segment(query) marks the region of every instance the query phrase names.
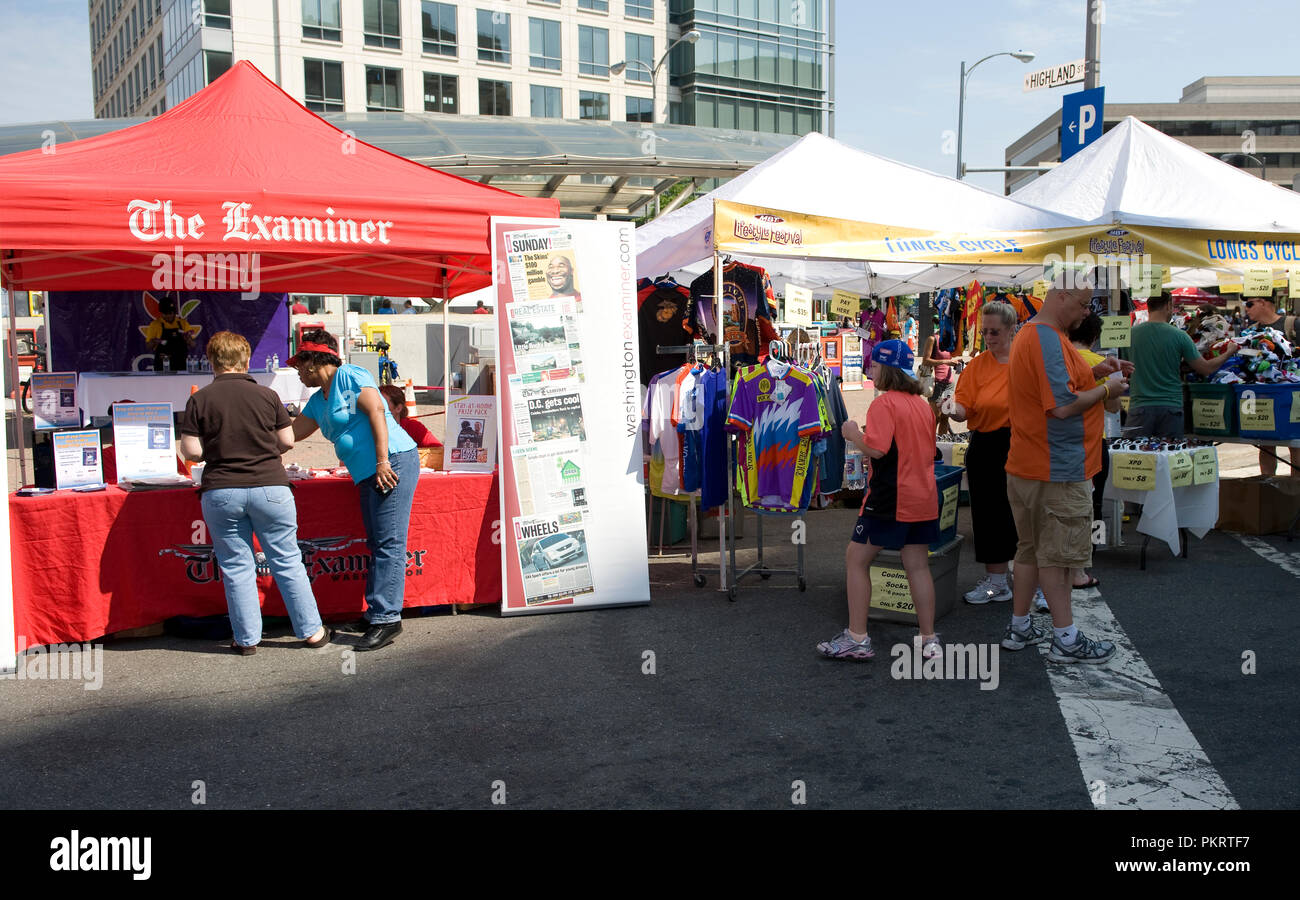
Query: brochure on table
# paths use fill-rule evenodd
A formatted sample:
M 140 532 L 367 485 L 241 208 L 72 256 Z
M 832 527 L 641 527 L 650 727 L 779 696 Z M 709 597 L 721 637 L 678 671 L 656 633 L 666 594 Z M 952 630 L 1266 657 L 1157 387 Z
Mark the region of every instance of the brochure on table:
M 77 373 L 73 372 L 60 373 L 32 373 L 30 386 L 33 404 L 34 430 L 48 430 L 69 427 L 76 427 L 82 425 L 76 390 Z
M 52 435 L 56 482 L 57 488 L 62 489 L 103 483 L 102 451 L 99 431 L 60 432 Z
M 497 421 L 496 400 L 494 396 L 471 395 L 452 400 L 447 413 L 448 433 L 451 443 L 446 456 L 447 470 L 491 473 L 496 465 L 497 435 Z
M 172 407 L 170 403 L 116 403 L 112 408 L 114 440 L 118 482 L 175 476 L 177 472 L 177 461 L 174 443 Z
M 492 218 L 500 388 L 497 422 L 502 447 L 500 472 L 503 560 L 503 615 L 517 615 L 649 603 L 648 553 L 645 536 L 640 433 L 641 402 L 637 345 L 634 237 L 630 223 Z

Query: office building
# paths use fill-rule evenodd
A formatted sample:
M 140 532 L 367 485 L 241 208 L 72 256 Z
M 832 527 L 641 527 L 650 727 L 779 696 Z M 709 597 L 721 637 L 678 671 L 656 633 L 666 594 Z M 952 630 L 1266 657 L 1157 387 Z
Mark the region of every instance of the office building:
M 226 71 L 237 60 L 249 60 L 307 107 L 322 113 L 396 112 L 652 122 L 652 71 L 669 46 L 692 29 L 700 30 L 699 44 L 681 43 L 656 76 L 660 121 L 786 134 L 828 129 L 830 122 L 830 0 L 711 0 L 699 3 L 657 0 L 481 0 L 459 4 L 426 0 L 90 0 L 95 117 L 149 116 L 174 106 Z
M 1185 87 L 1178 103 L 1106 103 L 1102 127 L 1107 131 L 1126 116 L 1132 116 L 1172 137 L 1216 157 L 1237 153 L 1228 162 L 1266 176 L 1269 181 L 1291 189 L 1300 175 L 1300 76 L 1204 77 Z M 1009 146 L 1005 154 L 1007 166 L 1027 166 L 1060 160 L 1061 126 L 1059 109 Z M 1038 177 L 1036 172 L 1008 172 L 1005 178 L 1005 192 L 1010 193 Z

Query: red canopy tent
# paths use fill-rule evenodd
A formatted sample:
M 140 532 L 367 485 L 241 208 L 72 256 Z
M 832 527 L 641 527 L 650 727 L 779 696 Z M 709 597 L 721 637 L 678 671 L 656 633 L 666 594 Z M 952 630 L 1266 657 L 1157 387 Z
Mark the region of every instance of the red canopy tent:
M 248 62 L 240 62 L 215 82 L 165 114 L 139 125 L 101 136 L 0 157 L 0 285 L 11 290 L 149 289 L 166 256 L 182 260 L 186 275 L 197 260 L 205 279 L 185 289 L 231 289 L 255 264 L 259 290 L 453 297 L 491 283 L 490 216 L 557 218 L 559 201 L 527 198 L 430 169 L 356 140 L 302 107 Z M 0 672 L 15 666 L 11 578 L 0 578 Z M 9 546 L 8 504 L 0 512 L 0 543 Z
M 215 254 L 259 254 L 260 290 L 452 297 L 490 284 L 489 216 L 559 217 L 559 201 L 527 198 L 431 169 L 356 140 L 298 104 L 250 63 L 242 60 L 207 88 L 155 119 L 114 133 L 0 157 L 0 270 L 5 286 L 18 290 L 138 289 L 150 287 L 157 253 L 203 254 L 209 267 Z M 217 259 L 215 265 L 233 277 L 243 261 Z

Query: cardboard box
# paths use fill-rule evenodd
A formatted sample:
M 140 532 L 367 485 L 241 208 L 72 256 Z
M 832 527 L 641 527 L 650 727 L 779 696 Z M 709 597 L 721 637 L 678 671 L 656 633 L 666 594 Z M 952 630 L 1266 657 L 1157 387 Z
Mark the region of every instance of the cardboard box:
M 1218 529 L 1257 535 L 1285 533 L 1300 511 L 1300 476 L 1252 476 L 1252 477 L 1220 480 Z
M 871 566 L 872 597 L 868 621 L 901 623 L 916 626 L 917 620 L 911 598 L 911 594 L 899 551 L 881 550 Z M 930 571 L 935 585 L 936 607 L 935 619 L 936 623 L 957 605 L 959 590 L 957 574 L 961 545 L 965 537 L 959 534 L 953 540 L 929 554 Z

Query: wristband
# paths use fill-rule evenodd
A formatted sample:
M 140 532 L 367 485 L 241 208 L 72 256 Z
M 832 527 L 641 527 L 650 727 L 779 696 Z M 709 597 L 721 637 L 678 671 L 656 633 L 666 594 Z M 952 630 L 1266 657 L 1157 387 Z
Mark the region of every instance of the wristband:
M 1103 400 L 1103 403 L 1108 402 L 1110 397 L 1109 384 L 1108 382 L 1102 385 L 1105 392 Z

